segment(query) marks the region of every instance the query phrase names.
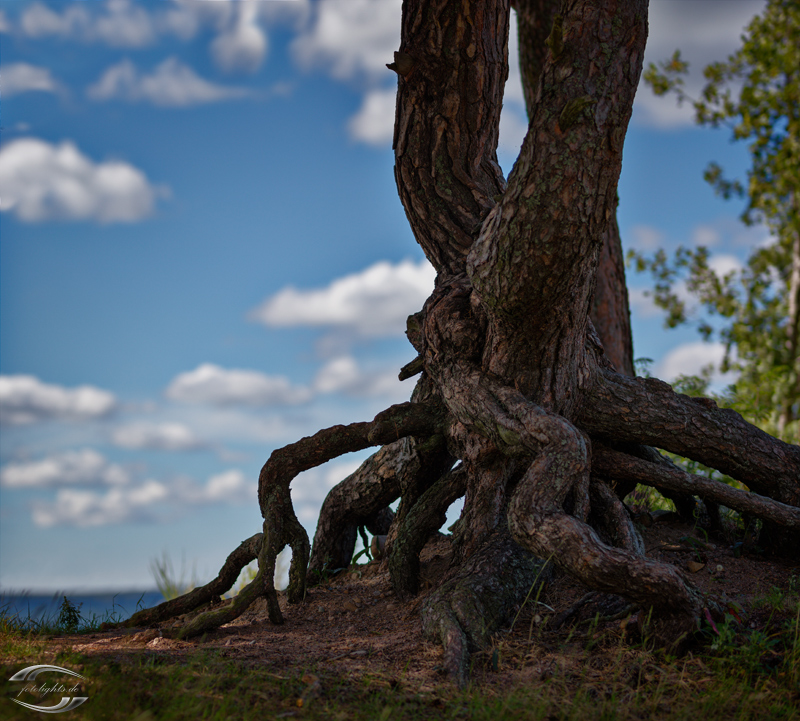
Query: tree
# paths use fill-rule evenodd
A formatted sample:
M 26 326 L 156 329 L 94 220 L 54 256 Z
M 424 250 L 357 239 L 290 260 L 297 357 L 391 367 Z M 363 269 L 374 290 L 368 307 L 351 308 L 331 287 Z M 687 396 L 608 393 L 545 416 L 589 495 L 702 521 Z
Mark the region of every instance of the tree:
M 721 370 L 735 370 L 740 374 L 729 402 L 785 439 L 800 440 L 800 231 L 800 43 L 800 6 L 796 3 L 773 1 L 748 26 L 741 48 L 723 62 L 712 63 L 703 71 L 707 82 L 698 101 L 690 99 L 685 90 L 684 77 L 689 69 L 677 50 L 669 61 L 650 66 L 644 76 L 657 95 L 675 92 L 679 102 L 691 102 L 699 125 L 731 127 L 734 141 L 748 141 L 751 163 L 746 183 L 725 178 L 721 166 L 711 162 L 704 177 L 722 197 L 746 197 L 747 203 L 741 219 L 748 225 L 765 221 L 775 239 L 752 253 L 744 269 L 720 277 L 709 267 L 707 248 L 679 248 L 673 260 L 661 251 L 650 259 L 634 254 L 639 270 L 649 270 L 656 279 L 654 302 L 668 311 L 667 324 L 671 328 L 690 320 L 686 305 L 674 288 L 677 279 L 686 274 L 686 287 L 708 313 L 724 320 L 720 329 L 704 320 L 697 327 L 706 340 L 718 335 L 727 347 Z
M 288 544 L 293 550 L 287 601 L 298 604 L 327 568 L 350 562 L 358 527 L 387 534 L 388 567 L 396 594 L 406 599 L 418 591 L 419 552 L 455 497 L 465 495 L 464 511 L 454 531 L 452 571 L 422 604 L 423 631 L 444 645 L 446 667 L 457 681 L 465 682 L 470 648 L 483 646 L 538 579 L 546 562 L 559 566 L 592 588 L 620 594 L 654 612 L 646 632 L 660 644 L 680 643 L 702 614 L 717 610 L 674 566 L 649 559 L 619 495 L 638 481 L 720 502 L 765 518 L 762 541 L 775 551 L 795 552 L 800 524 L 800 448 L 781 442 L 711 402 L 680 396 L 666 383 L 616 372 L 589 317 L 601 251 L 612 231 L 623 142 L 640 73 L 647 28 L 647 2 L 570 0 L 544 20 L 547 3 L 518 0 L 518 13 L 532 33 L 521 45 L 537 51 L 542 67 L 524 72 L 531 123 L 515 167 L 506 181 L 495 156 L 506 66 L 510 5 L 504 0 L 469 0 L 463 3 L 405 0 L 400 48 L 390 66 L 399 76 L 394 144 L 396 184 L 415 237 L 438 272 L 436 287 L 420 312 L 409 318 L 407 335 L 418 356 L 400 371 L 402 379 L 419 375 L 410 402 L 392 406 L 368 422 L 331 427 L 274 452 L 262 469 L 258 488 L 264 528 L 232 553 L 215 581 L 181 598 L 133 617 L 128 623 L 152 622 L 187 611 L 232 583 L 237 568 L 257 556 L 260 572 L 231 605 L 196 616 L 179 631 L 183 636 L 202 633 L 234 618 L 257 597 L 265 596 L 272 622 L 283 621 L 273 582 L 276 555 Z M 382 447 L 328 494 L 312 545 L 293 512 L 289 487 L 296 474 L 344 453 L 372 446 Z M 757 495 L 682 472 L 659 455 L 652 445 L 694 458 L 744 481 Z M 386 507 L 400 497 L 395 515 Z

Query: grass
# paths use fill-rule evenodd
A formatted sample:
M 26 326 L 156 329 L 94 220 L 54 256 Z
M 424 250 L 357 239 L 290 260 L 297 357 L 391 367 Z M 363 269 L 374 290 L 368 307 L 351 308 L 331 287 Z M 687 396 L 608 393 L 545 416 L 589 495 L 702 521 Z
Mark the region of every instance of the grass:
M 7 700 L 19 693 L 19 684 L 5 680 L 26 665 L 49 663 L 72 669 L 87 677 L 84 690 L 90 701 L 63 717 L 105 720 L 196 719 L 234 720 L 288 718 L 385 721 L 435 719 L 548 719 L 689 719 L 693 720 L 800 719 L 800 605 L 795 594 L 773 588 L 753 607 L 760 620 L 756 630 L 730 616 L 715 628 L 704 629 L 708 642 L 683 658 L 675 658 L 631 644 L 620 632 L 590 623 L 557 633 L 548 630 L 534 603 L 513 632 L 499 637 L 495 648 L 474 657 L 473 685 L 461 693 L 443 681 L 433 684 L 416 680 L 404 671 L 389 674 L 369 665 L 357 673 L 337 673 L 331 664 L 289 669 L 271 666 L 257 658 L 232 658 L 226 648 L 200 647 L 179 657 L 147 648 L 88 654 L 76 653 L 51 637 L 75 621 L 67 605 L 50 624 L 29 625 L 0 611 L 0 673 L 4 682 L 0 714 L 5 719 L 30 719 L 32 712 Z M 86 623 L 77 630 L 92 630 Z

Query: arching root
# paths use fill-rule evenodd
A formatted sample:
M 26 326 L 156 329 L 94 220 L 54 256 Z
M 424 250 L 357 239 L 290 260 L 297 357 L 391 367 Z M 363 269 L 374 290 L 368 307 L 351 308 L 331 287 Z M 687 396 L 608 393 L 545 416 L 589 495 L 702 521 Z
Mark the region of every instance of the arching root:
M 228 557 L 214 580 L 179 597 L 162 603 L 155 607 L 138 611 L 125 621 L 119 624 L 102 624 L 100 628 L 104 630 L 120 626 L 125 627 L 151 626 L 177 616 L 189 613 L 210 602 L 216 600 L 233 586 L 243 568 L 257 557 L 262 541 L 262 533 L 257 533 L 241 543 Z

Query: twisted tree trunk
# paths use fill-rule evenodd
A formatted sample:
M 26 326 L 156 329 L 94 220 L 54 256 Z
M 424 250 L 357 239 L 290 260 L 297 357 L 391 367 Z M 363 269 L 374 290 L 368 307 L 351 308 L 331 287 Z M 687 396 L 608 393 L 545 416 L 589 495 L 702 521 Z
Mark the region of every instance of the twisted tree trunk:
M 647 30 L 647 0 L 564 0 L 555 8 L 543 0 L 518 0 L 525 95 L 531 122 L 519 157 L 506 183 L 495 156 L 503 88 L 507 73 L 508 0 L 404 0 L 401 45 L 391 66 L 399 75 L 394 147 L 397 188 L 416 239 L 438 272 L 435 289 L 420 312 L 409 318 L 408 336 L 419 357 L 400 372 L 403 379 L 421 373 L 410 403 L 391 407 L 369 422 L 329 428 L 273 453 L 259 476 L 259 500 L 264 520 L 259 557 L 260 572 L 235 612 L 257 595 L 266 596 L 272 622 L 283 622 L 272 580 L 277 554 L 288 544 L 294 551 L 287 598 L 296 603 L 328 564 L 345 565 L 351 555 L 358 525 L 388 532 L 388 566 L 396 592 L 403 598 L 418 591 L 418 553 L 454 498 L 465 495 L 464 510 L 456 529 L 454 565 L 446 581 L 429 595 L 423 607 L 423 630 L 444 645 L 446 665 L 458 682 L 465 683 L 469 650 L 484 644 L 552 564 L 560 567 L 592 588 L 617 593 L 653 611 L 652 638 L 669 646 L 683 641 L 705 609 L 715 608 L 676 567 L 646 558 L 640 537 L 609 481 L 649 483 L 688 497 L 696 495 L 764 518 L 764 540 L 774 552 L 797 554 L 800 498 L 800 447 L 780 442 L 709 402 L 678 395 L 664 382 L 632 377 L 629 324 L 615 215 L 623 142 L 641 69 Z M 384 446 L 332 492 L 324 504 L 309 563 L 309 541 L 293 510 L 288 486 L 298 473 L 344 453 L 377 445 Z M 757 497 L 676 470 L 650 446 L 691 457 L 747 483 Z M 199 617 L 185 631 L 207 630 L 217 619 Z M 402 500 L 394 519 L 385 507 L 399 496 Z

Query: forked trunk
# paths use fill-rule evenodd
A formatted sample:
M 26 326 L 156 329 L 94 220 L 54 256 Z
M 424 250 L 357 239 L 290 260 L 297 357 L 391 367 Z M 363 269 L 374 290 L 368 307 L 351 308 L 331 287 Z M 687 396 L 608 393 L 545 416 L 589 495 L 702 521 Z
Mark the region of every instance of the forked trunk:
M 455 498 L 464 494 L 464 510 L 454 532 L 454 562 L 447 579 L 426 597 L 422 611 L 424 632 L 444 644 L 446 668 L 459 683 L 465 683 L 469 650 L 484 645 L 536 582 L 545 582 L 549 565 L 559 566 L 592 588 L 620 594 L 653 614 L 648 633 L 663 645 L 683 644 L 701 614 L 717 610 L 676 567 L 646 557 L 642 541 L 614 489 L 647 482 L 694 504 L 694 495 L 764 519 L 763 541 L 773 550 L 796 555 L 800 544 L 800 447 L 780 442 L 706 400 L 681 397 L 660 380 L 633 378 L 629 320 L 616 211 L 623 142 L 640 73 L 647 31 L 647 0 L 564 0 L 557 7 L 541 0 L 517 0 L 525 96 L 531 123 L 517 162 L 506 183 L 495 155 L 507 62 L 509 0 L 404 0 L 401 45 L 390 67 L 399 75 L 394 143 L 398 191 L 417 241 L 438 272 L 435 289 L 421 311 L 408 319 L 408 337 L 419 356 L 400 371 L 403 379 L 421 373 L 410 402 L 391 407 L 369 422 L 332 427 L 272 453 L 259 478 L 259 500 L 264 521 L 259 553 L 259 574 L 232 611 L 203 614 L 183 631 L 196 634 L 228 620 L 259 595 L 266 597 L 272 622 L 283 622 L 272 577 L 277 556 L 287 544 L 293 549 L 288 601 L 302 602 L 306 585 L 350 560 L 358 526 L 387 535 L 387 564 L 395 591 L 403 598 L 419 591 L 419 552 Z M 293 511 L 289 487 L 296 474 L 344 453 L 377 445 L 384 446 L 330 493 L 323 506 L 310 558 L 308 538 Z M 650 446 L 686 455 L 744 481 L 759 496 L 681 472 Z M 401 501 L 394 517 L 385 507 L 399 497 Z

